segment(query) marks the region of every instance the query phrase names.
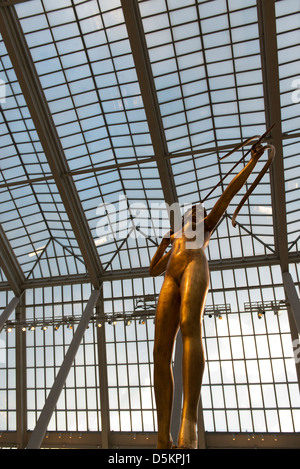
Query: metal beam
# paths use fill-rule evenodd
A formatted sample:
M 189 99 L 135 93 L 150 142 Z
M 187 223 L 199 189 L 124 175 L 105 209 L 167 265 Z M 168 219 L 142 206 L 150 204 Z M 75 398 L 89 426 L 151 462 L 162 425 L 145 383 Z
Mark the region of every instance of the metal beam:
M 20 297 L 14 297 L 6 307 L 2 313 L 0 317 L 0 332 L 1 332 L 6 322 L 12 313 L 17 307 L 20 301 Z
M 51 390 L 48 396 L 35 428 L 27 445 L 27 449 L 40 449 L 44 437 L 46 433 L 47 427 L 61 392 L 66 380 L 80 344 L 89 322 L 91 316 L 98 300 L 100 294 L 100 290 L 94 290 L 91 294 L 90 298 L 82 315 L 80 322 L 77 327 L 74 336 L 67 352 Z
M 66 176 L 70 170 L 45 97 L 20 24 L 15 11 L 14 7 L 0 8 L 0 30 L 30 113 L 42 145 L 63 203 L 67 213 L 92 282 L 95 288 L 99 288 L 101 283 L 102 268 L 97 250 L 77 192 L 75 184 L 71 176 Z
M 296 290 L 295 285 L 292 278 L 290 273 L 288 272 L 283 272 L 282 274 L 284 287 L 289 305 L 297 328 L 298 336 L 300 336 L 300 302 L 298 294 Z
M 2 7 L 10 6 L 20 3 L 22 3 L 30 1 L 31 0 L 1 0 L 0 5 Z
M 21 267 L 16 257 L 4 231 L 2 226 L 0 224 L 0 265 L 10 285 L 16 296 L 20 296 L 23 290 L 25 281 L 25 277 Z
M 128 168 L 132 166 L 138 167 L 156 162 L 156 156 L 149 156 L 130 161 L 118 162 L 110 164 L 98 165 L 91 167 L 71 170 L 64 175 L 69 176 L 75 176 L 87 174 L 100 174 L 113 169 Z M 237 144 L 227 144 L 229 145 L 224 145 L 193 150 L 184 151 L 176 153 L 168 153 L 165 158 L 169 161 L 179 158 L 186 157 L 191 157 L 203 154 L 203 155 L 207 155 L 231 150 L 235 148 Z M 45 181 L 54 180 L 52 173 L 45 173 L 44 176 L 22 179 L 0 183 L 0 189 L 5 188 L 27 185 Z M 288 135 L 283 135 L 284 139 L 299 137 L 300 133 L 296 134 Z M 266 138 L 264 142 L 269 142 L 270 139 Z
M 224 271 L 230 269 L 238 269 L 252 267 L 271 266 L 280 264 L 276 255 L 269 255 L 267 256 L 261 256 L 232 259 L 228 259 L 221 261 L 213 260 L 209 262 L 210 267 L 210 271 Z M 77 284 L 91 283 L 91 277 L 87 274 L 71 274 L 73 275 L 46 277 L 47 278 L 28 279 L 24 284 L 24 289 L 39 288 L 53 286 Z M 140 267 L 132 269 L 115 270 L 105 274 L 102 278 L 103 282 L 108 281 L 120 280 L 149 277 L 149 268 Z M 299 254 L 295 252 L 290 252 L 288 260 L 289 263 L 295 263 L 300 261 Z M 0 291 L 6 291 L 11 290 L 10 284 L 6 282 L 2 282 L 0 285 Z
M 97 327 L 97 341 L 98 353 L 99 371 L 100 391 L 101 413 L 101 449 L 108 449 L 109 447 L 110 424 L 109 407 L 108 383 L 107 366 L 106 339 L 105 330 L 105 326 Z M 102 289 L 100 296 L 96 309 L 96 315 L 100 317 L 104 317 L 103 293 Z
M 289 306 L 287 310 L 288 314 L 290 329 L 291 337 L 294 350 L 296 346 L 297 349 L 299 345 L 300 333 L 300 302 L 298 294 L 296 289 L 295 284 L 290 273 L 288 272 L 282 272 L 283 283 L 287 300 Z M 299 392 L 300 390 L 300 362 L 297 360 L 295 360 L 295 364 L 298 382 Z
M 125 0 L 121 0 L 121 4 L 125 20 L 135 66 L 143 100 L 144 107 L 147 118 L 150 133 L 156 161 L 163 191 L 165 202 L 170 205 L 178 202 L 176 191 L 168 155 L 167 143 L 164 134 L 162 120 L 159 110 L 159 106 L 146 43 L 138 2 L 134 0 L 129 1 Z
M 270 142 L 276 147 L 276 154 L 270 172 L 272 207 L 274 225 L 275 243 L 275 247 L 279 257 L 281 267 L 283 271 L 288 271 L 288 257 L 287 224 L 285 194 L 284 167 L 283 160 L 283 139 L 281 123 L 281 110 L 279 80 L 279 72 L 277 50 L 275 0 L 259 0 L 258 5 L 258 22 L 260 31 L 260 35 L 262 58 L 262 66 L 264 89 L 266 116 L 266 126 L 267 128 L 273 124 L 275 125 L 271 132 L 271 137 Z
M 15 352 L 16 358 L 16 367 L 15 371 L 16 379 L 16 404 L 17 440 L 18 448 L 21 449 L 25 448 L 26 444 L 27 430 L 27 384 L 26 356 L 27 358 L 26 349 L 26 336 L 19 325 L 16 329 L 16 348 Z M 16 318 L 17 324 L 21 324 L 26 318 L 26 311 L 25 306 L 26 298 L 24 294 L 16 308 Z
M 213 260 L 209 261 L 209 267 L 210 271 L 215 271 L 237 269 L 252 267 L 269 266 L 274 265 L 278 265 L 278 259 L 277 255 L 270 255 L 242 257 L 238 258 L 230 258 L 217 260 Z M 149 276 L 149 268 L 142 268 L 115 270 L 108 273 L 103 277 L 103 281 L 108 281 L 125 279 L 132 278 L 144 277 Z M 292 263 L 300 261 L 300 257 L 298 253 L 290 253 L 288 261 Z

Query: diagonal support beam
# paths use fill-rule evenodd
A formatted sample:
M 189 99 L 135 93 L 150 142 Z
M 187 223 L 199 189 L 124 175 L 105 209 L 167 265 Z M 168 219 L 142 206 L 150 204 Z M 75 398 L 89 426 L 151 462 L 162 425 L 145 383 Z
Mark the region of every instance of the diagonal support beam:
M 6 322 L 10 316 L 17 307 L 18 306 L 20 301 L 20 297 L 14 297 L 6 307 L 0 317 L 0 332 L 1 332 Z
M 106 348 L 106 340 L 105 327 L 97 327 L 97 344 L 98 352 L 99 372 L 100 392 L 101 414 L 101 445 L 102 449 L 109 449 L 110 424 L 109 405 L 108 380 L 107 355 Z M 100 319 L 104 317 L 104 311 L 103 290 L 101 290 L 99 299 L 96 306 L 96 316 Z
M 283 272 L 282 275 L 284 287 L 286 295 L 289 305 L 288 311 L 292 342 L 293 346 L 298 348 L 299 344 L 300 332 L 300 303 L 299 296 L 292 278 L 291 274 L 288 272 Z M 300 390 L 300 361 L 295 359 L 295 364 L 298 381 L 299 392 Z
M 25 281 L 25 277 L 20 265 L 16 257 L 4 231 L 2 226 L 0 224 L 0 265 L 14 293 L 17 297 L 20 296 L 23 290 Z
M 63 203 L 67 213 L 92 282 L 95 288 L 99 288 L 102 275 L 102 266 L 86 218 L 84 214 L 74 181 L 70 176 L 66 177 L 70 170 L 57 132 L 45 97 L 19 22 L 14 7 L 1 7 L 0 12 L 0 30 L 25 99 L 34 124 L 42 145 Z
M 80 344 L 89 322 L 91 315 L 92 315 L 100 294 L 100 290 L 94 290 L 91 294 L 90 298 L 83 313 L 71 343 L 55 380 L 52 388 L 48 396 L 35 428 L 27 445 L 27 449 L 39 449 L 41 445 L 54 409 L 66 380 Z
M 159 105 L 155 89 L 155 85 L 153 77 L 140 13 L 138 4 L 136 0 L 121 0 L 121 3 L 126 24 L 127 30 L 140 87 L 152 142 L 153 147 L 165 200 L 168 206 L 178 202 L 170 164 L 167 158 L 167 143 L 164 135 L 162 121 L 159 109 Z
M 276 23 L 275 6 L 275 0 L 259 0 L 258 5 L 258 16 L 261 41 L 262 63 L 266 116 L 266 128 L 275 125 L 271 132 L 271 141 L 276 149 L 276 155 L 270 170 L 271 190 L 276 251 L 279 257 L 281 267 L 283 271 L 288 271 L 288 249 L 287 234 L 286 215 L 285 192 L 284 170 L 283 157 L 283 142 L 281 122 L 281 110 L 279 80 L 279 73 L 277 51 Z
M 282 276 L 283 278 L 283 282 L 288 301 L 289 304 L 292 312 L 297 330 L 297 333 L 300 337 L 300 302 L 298 294 L 294 283 L 291 274 L 288 272 L 283 272 Z

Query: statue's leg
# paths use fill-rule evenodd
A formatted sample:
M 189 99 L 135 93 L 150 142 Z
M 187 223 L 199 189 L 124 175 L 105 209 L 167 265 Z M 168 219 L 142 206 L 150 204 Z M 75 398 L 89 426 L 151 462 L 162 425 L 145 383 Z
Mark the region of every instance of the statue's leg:
M 198 406 L 204 368 L 205 360 L 202 339 L 202 314 L 204 309 L 208 286 L 208 272 L 201 263 L 192 261 L 186 269 L 181 282 L 181 303 L 180 322 L 183 344 L 183 391 L 184 397 L 183 404 L 181 425 L 178 440 L 178 447 L 187 448 L 197 448 L 197 424 Z
M 180 296 L 180 290 L 174 279 L 170 276 L 166 276 L 161 290 L 158 302 L 155 321 L 154 361 L 154 386 L 157 412 L 158 432 L 158 439 L 157 448 L 165 449 L 172 447 L 172 440 L 170 434 L 170 425 L 172 412 L 173 394 L 173 376 L 171 364 L 173 348 L 175 339 L 179 326 Z

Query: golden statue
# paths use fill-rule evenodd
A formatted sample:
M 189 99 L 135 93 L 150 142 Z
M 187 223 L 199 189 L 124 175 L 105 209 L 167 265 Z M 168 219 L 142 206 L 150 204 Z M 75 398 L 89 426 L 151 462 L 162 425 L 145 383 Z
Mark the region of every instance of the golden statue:
M 193 206 L 190 210 L 188 216 L 184 216 L 182 229 L 175 233 L 171 230 L 168 234 L 164 236 L 150 264 L 150 276 L 157 276 L 166 273 L 158 300 L 155 323 L 154 362 L 154 386 L 157 410 L 158 432 L 157 448 L 162 449 L 172 448 L 173 444 L 170 429 L 173 399 L 173 376 L 171 364 L 174 344 L 177 333 L 180 327 L 182 336 L 183 348 L 182 368 L 183 386 L 183 404 L 177 448 L 197 449 L 197 413 L 205 361 L 202 339 L 202 321 L 206 298 L 209 286 L 209 269 L 205 251 L 213 231 L 223 215 L 232 199 L 242 187 L 253 170 L 261 156 L 267 148 L 271 150 L 266 164 L 242 200 L 234 214 L 233 221 L 234 226 L 236 216 L 241 207 L 267 170 L 271 163 L 276 152 L 272 145 L 267 145 L 263 148 L 260 143 L 269 130 L 254 144 L 245 156 L 251 151 L 251 158 L 247 165 L 235 176 L 223 193 L 209 214 L 204 211 L 204 216 L 197 221 L 197 205 Z M 189 249 L 185 232 L 193 230 L 202 223 L 203 234 L 202 245 L 197 248 Z M 234 149 L 227 156 L 257 137 L 252 137 Z M 166 254 L 165 251 L 171 243 L 171 248 Z

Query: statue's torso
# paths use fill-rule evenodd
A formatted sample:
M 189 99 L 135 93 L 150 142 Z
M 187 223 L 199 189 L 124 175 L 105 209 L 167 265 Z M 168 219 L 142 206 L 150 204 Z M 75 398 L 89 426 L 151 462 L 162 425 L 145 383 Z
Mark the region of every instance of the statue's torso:
M 186 269 L 191 262 L 198 264 L 199 272 L 208 272 L 208 264 L 205 252 L 205 249 L 208 243 L 208 240 L 200 247 L 196 249 L 190 249 L 186 247 L 190 245 L 185 238 L 178 238 L 174 240 L 172 247 L 170 258 L 167 267 L 166 271 L 166 275 L 171 275 L 175 279 L 178 284 L 180 284 L 183 275 Z

